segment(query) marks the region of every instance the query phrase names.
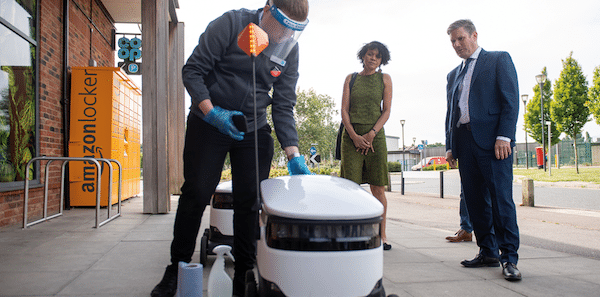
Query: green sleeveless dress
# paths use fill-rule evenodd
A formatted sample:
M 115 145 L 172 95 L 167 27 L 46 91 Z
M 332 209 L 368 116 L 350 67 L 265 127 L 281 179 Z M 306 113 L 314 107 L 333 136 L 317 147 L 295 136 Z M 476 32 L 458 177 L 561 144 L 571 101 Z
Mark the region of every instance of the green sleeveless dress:
M 377 134 L 373 140 L 374 152 L 370 151 L 365 155 L 357 152 L 352 140 L 345 130 L 342 136 L 340 176 L 360 184 L 365 183 L 376 186 L 383 186 L 388 185 L 387 151 L 385 132 L 382 128 Z M 367 76 L 357 75 L 356 79 L 351 91 L 350 102 L 350 121 L 356 133 L 360 135 L 368 133 L 373 127 L 381 115 L 382 111 L 381 106 L 383 99 L 383 94 L 384 86 L 382 73 L 378 72 Z

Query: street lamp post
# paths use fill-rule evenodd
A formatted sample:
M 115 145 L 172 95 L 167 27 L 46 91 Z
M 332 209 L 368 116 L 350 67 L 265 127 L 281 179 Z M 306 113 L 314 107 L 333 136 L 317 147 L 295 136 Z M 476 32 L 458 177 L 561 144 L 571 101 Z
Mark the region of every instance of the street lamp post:
M 544 120 L 544 111 L 543 106 L 544 108 L 543 89 L 544 83 L 546 79 L 546 75 L 542 74 L 538 74 L 540 75 L 536 75 L 536 80 L 538 83 L 540 87 L 540 117 L 541 129 L 542 135 L 541 140 L 543 148 L 542 159 L 542 165 L 544 169 L 545 172 L 546 170 L 546 163 L 545 159 L 546 149 L 545 151 L 546 146 L 544 140 L 545 121 Z
M 402 139 L 403 153 L 402 151 L 403 158 L 403 162 L 402 171 L 404 172 L 406 169 L 405 151 L 404 136 L 404 128 L 405 120 L 400 120 L 400 122 L 402 126 Z
M 551 121 L 547 121 L 548 129 L 548 140 L 549 156 L 548 167 L 547 165 L 549 176 L 551 176 L 552 158 L 551 143 Z
M 421 169 L 422 171 L 425 166 L 426 162 L 425 159 L 427 158 L 426 151 L 427 144 L 427 140 L 421 140 L 423 149 L 422 151 L 421 162 Z
M 525 139 L 525 143 L 526 161 L 526 168 L 527 170 L 529 166 L 528 147 L 527 136 L 527 132 L 525 128 L 525 120 L 524 122 Z M 521 97 L 524 105 L 524 114 L 525 114 L 527 106 L 527 102 L 528 96 L 527 94 L 523 94 Z

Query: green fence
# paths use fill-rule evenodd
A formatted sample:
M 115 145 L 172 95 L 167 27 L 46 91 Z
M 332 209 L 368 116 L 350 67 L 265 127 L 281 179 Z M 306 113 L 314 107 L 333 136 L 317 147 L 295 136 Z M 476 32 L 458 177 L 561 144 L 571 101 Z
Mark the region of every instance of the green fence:
M 572 141 L 561 141 L 556 145 L 551 147 L 552 161 L 552 165 L 555 165 L 556 159 L 557 146 L 558 148 L 558 159 L 561 165 L 575 165 L 575 155 Z M 592 143 L 588 142 L 583 142 L 581 143 L 577 143 L 578 159 L 578 163 L 581 165 L 599 165 L 593 163 Z M 514 165 L 518 167 L 526 167 L 527 163 L 525 146 L 519 143 L 515 156 Z M 536 151 L 535 147 L 540 145 L 536 143 L 528 145 L 529 167 L 537 167 Z
M 514 161 L 514 165 L 518 167 L 526 167 L 527 165 L 526 152 L 523 150 L 517 150 L 515 156 L 516 154 L 516 157 Z M 528 152 L 529 162 L 529 167 L 536 167 L 536 160 L 535 151 L 530 151 Z

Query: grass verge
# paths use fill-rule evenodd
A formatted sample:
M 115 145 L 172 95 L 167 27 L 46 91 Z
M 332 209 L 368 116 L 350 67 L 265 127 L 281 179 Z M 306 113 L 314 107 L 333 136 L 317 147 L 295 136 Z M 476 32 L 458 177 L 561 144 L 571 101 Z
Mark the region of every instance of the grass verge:
M 525 176 L 534 180 L 535 181 L 554 182 L 573 181 L 588 182 L 600 184 L 600 168 L 586 167 L 579 167 L 579 174 L 576 174 L 576 168 L 566 167 L 561 169 L 551 168 L 551 177 L 548 172 L 541 169 L 514 169 L 512 174 L 516 175 Z

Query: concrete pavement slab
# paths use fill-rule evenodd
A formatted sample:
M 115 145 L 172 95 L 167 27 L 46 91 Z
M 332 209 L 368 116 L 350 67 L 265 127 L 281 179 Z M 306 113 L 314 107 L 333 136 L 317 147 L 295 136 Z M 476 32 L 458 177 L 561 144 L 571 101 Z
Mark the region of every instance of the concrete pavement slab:
M 384 285 L 386 292 L 406 296 L 600 296 L 600 259 L 578 255 L 577 248 L 600 252 L 595 240 L 600 237 L 596 212 L 555 208 L 517 208 L 522 238 L 519 267 L 524 277 L 523 281 L 511 283 L 504 280 L 500 268 L 464 268 L 459 263 L 476 255 L 478 248 L 475 242 L 448 243 L 444 238 L 458 230 L 458 197 L 450 197 L 441 199 L 432 195 L 402 195 L 398 192 L 388 192 L 388 214 L 387 235 L 394 248 L 384 252 Z M 65 211 L 64 216 L 22 230 L 18 227 L 0 228 L 0 296 L 148 296 L 153 287 L 159 282 L 168 263 L 177 199 L 172 196 L 172 212 L 161 215 L 142 214 L 142 197 L 128 199 L 123 205 L 123 216 L 98 229 L 93 228 L 95 213 L 94 209 L 80 208 Z M 204 270 L 204 290 L 214 257 L 210 256 Z M 200 235 L 208 226 L 208 209 L 202 221 Z M 191 261 L 199 262 L 199 244 Z M 233 274 L 231 261 L 227 261 L 227 272 Z
M 520 282 L 508 282 L 504 280 L 498 280 L 494 281 L 499 285 L 507 289 L 518 293 L 522 296 L 540 297 L 551 296 L 563 296 L 576 297 L 574 296 L 584 297 L 597 296 L 600 291 L 600 285 L 585 281 L 577 277 L 563 277 L 555 275 L 548 276 L 528 276 Z
M 73 271 L 84 271 L 89 268 L 101 258 L 105 255 L 101 253 L 73 254 L 65 254 L 45 253 L 41 254 L 30 253 L 26 254 L 16 254 L 9 257 L 2 257 L 2 265 L 0 265 L 0 272 L 8 274 L 15 272 L 50 272 L 59 273 Z
M 398 265 L 390 265 L 384 264 L 384 274 L 387 279 L 395 283 L 407 283 L 430 282 L 442 282 L 466 280 L 474 280 L 479 278 L 466 272 L 458 267 L 445 264 L 441 262 L 406 262 Z
M 21 272 L 17 271 L 13 272 L 0 272 L 0 296 L 54 296 L 67 285 L 79 276 L 84 270 L 79 271 L 27 271 Z
M 454 280 L 456 281 L 436 282 L 422 282 L 403 284 L 402 289 L 404 290 L 411 296 L 433 297 L 446 296 L 474 297 L 479 297 L 483 296 L 490 297 L 520 297 L 525 296 L 519 293 L 501 286 L 493 282 L 485 280 Z
M 105 254 L 115 247 L 118 243 L 118 241 L 79 241 L 75 240 L 53 239 L 32 249 L 31 253 L 54 255 L 91 254 L 96 253 Z
M 89 269 L 82 273 L 75 279 L 64 287 L 58 294 L 64 296 L 76 296 L 102 294 L 114 296 L 149 296 L 149 293 L 156 284 L 153 278 L 139 277 L 139 273 L 145 273 L 144 270 L 137 269 L 133 267 L 129 269 Z

